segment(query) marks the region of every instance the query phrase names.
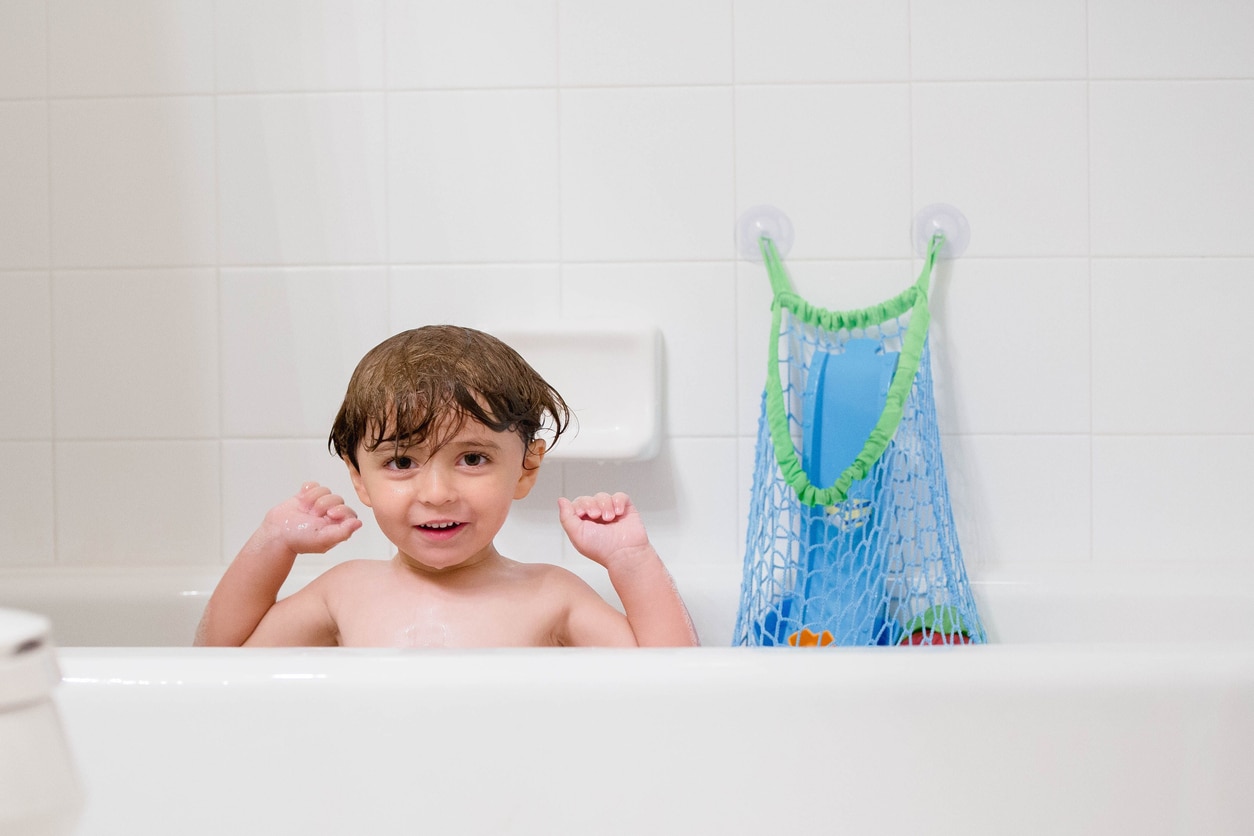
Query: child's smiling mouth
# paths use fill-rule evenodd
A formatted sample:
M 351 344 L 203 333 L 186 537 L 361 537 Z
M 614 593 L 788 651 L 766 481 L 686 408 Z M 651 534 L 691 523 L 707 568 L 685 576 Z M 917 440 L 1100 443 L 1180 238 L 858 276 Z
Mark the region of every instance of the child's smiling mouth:
M 441 520 L 417 524 L 414 527 L 428 536 L 437 539 L 442 539 L 453 536 L 457 532 L 466 525 L 466 523 L 449 520 Z

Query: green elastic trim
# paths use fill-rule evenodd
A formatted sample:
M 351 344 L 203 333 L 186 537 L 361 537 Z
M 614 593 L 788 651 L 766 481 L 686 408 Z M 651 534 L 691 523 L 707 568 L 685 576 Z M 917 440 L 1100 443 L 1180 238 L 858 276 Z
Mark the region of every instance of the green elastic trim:
M 832 311 L 811 305 L 794 292 L 773 241 L 767 236 L 761 236 L 760 244 L 774 293 L 766 391 L 766 414 L 776 456 L 783 477 L 804 505 L 829 507 L 845 500 L 852 482 L 864 478 L 886 450 L 901 420 L 905 403 L 915 378 L 930 320 L 928 297 L 931 274 L 944 240 L 943 234 L 937 233 L 931 241 L 922 271 L 914 284 L 897 296 L 878 305 L 851 311 Z M 855 461 L 841 473 L 833 485 L 821 488 L 812 484 L 804 471 L 790 434 L 779 371 L 779 343 L 782 313 L 786 309 L 801 322 L 829 331 L 867 327 L 880 324 L 910 311 L 911 319 L 904 338 L 896 370 L 880 417 Z

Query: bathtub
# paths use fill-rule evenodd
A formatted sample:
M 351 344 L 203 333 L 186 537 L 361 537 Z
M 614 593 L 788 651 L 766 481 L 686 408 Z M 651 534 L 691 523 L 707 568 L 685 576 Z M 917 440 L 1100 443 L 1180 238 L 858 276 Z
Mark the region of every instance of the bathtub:
M 869 834 L 1246 834 L 1254 832 L 1254 572 L 1223 567 L 1073 567 L 972 570 L 975 592 L 992 642 L 988 646 L 934 648 L 430 651 L 193 649 L 186 646 L 219 570 L 12 570 L 0 574 L 0 603 L 51 614 L 63 678 L 55 696 L 88 796 L 79 836 L 103 834 Z M 734 568 L 686 567 L 674 573 L 707 645 L 725 645 L 732 633 L 740 573 Z M 316 564 L 290 582 L 298 586 L 319 569 Z

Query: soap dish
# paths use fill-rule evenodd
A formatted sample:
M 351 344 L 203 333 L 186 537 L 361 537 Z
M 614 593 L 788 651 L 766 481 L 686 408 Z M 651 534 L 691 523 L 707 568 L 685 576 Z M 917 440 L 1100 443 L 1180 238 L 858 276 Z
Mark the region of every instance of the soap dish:
M 570 429 L 560 438 L 546 459 L 558 461 L 638 461 L 656 457 L 661 445 L 662 340 L 656 327 L 582 322 L 521 326 L 487 326 L 483 328 L 511 346 L 561 394 L 575 416 Z

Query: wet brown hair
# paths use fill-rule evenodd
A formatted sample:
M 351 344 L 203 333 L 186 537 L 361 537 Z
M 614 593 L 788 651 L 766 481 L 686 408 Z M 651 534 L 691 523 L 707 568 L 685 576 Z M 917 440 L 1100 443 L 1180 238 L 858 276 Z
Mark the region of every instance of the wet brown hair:
M 518 432 L 527 450 L 543 429 L 550 449 L 568 426 L 572 415 L 562 397 L 516 351 L 497 338 L 475 329 L 449 325 L 432 325 L 399 333 L 370 350 L 357 365 L 328 440 L 332 453 L 349 461 L 356 470 L 359 445 L 371 452 L 385 444 L 395 444 L 398 450 L 421 443 L 439 448 L 460 431 L 468 417 L 496 432 Z

